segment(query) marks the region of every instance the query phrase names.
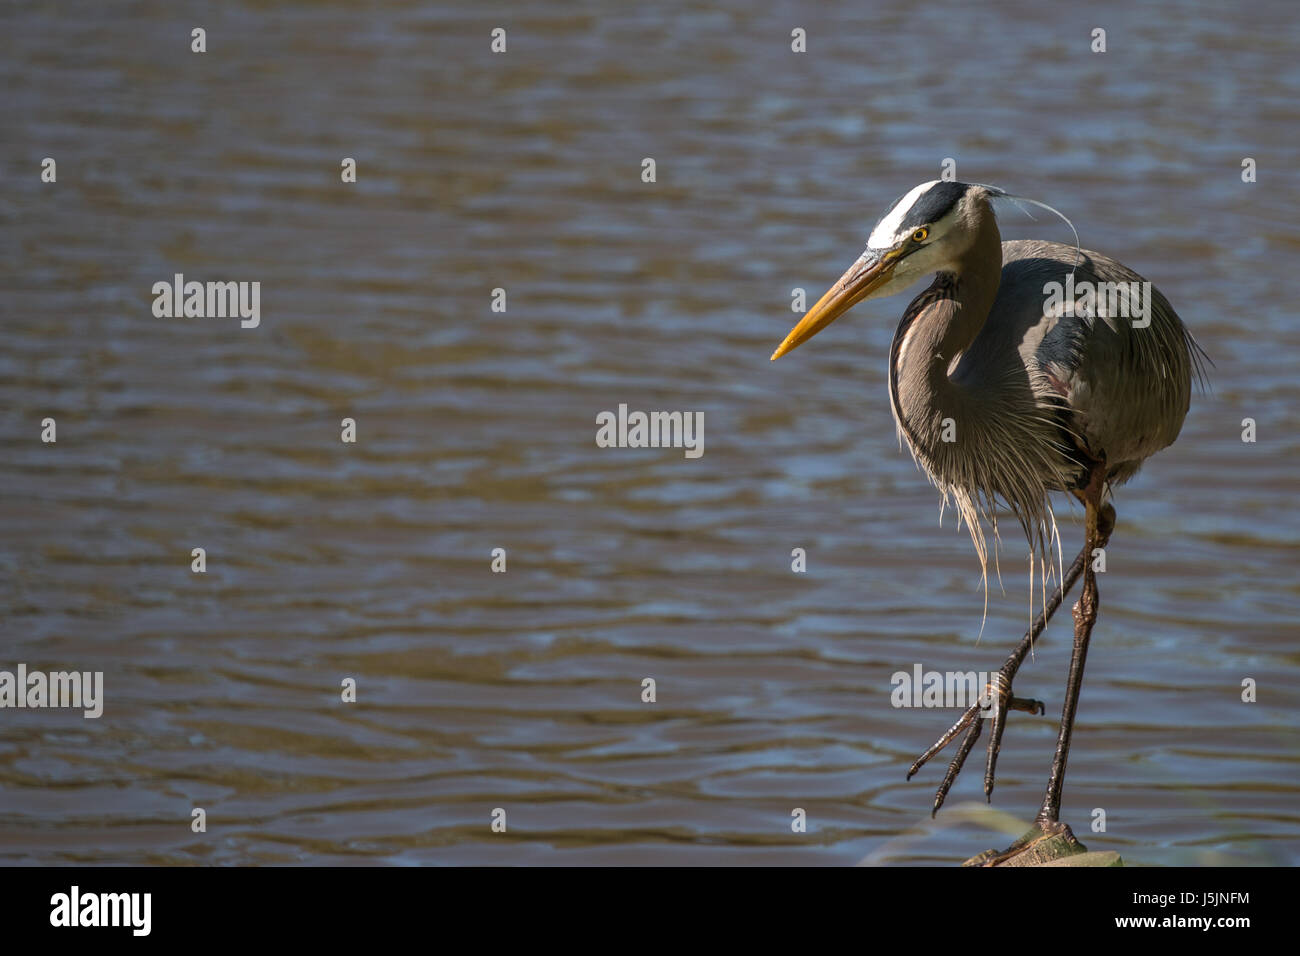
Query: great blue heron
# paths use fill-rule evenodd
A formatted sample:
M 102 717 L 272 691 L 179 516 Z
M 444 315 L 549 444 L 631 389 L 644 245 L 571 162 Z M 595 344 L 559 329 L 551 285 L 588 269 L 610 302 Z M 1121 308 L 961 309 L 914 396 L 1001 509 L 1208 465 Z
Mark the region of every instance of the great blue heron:
M 1003 863 L 1044 837 L 1063 837 L 1072 848 L 1080 845 L 1060 816 L 1061 793 L 1088 646 L 1099 604 L 1093 557 L 1108 541 L 1116 520 L 1109 489 L 1133 477 L 1145 459 L 1175 441 L 1189 406 L 1192 374 L 1201 375 L 1204 356 L 1166 299 L 1136 273 L 1108 257 L 1073 246 L 1041 241 L 1002 241 L 990 200 L 1009 195 L 994 187 L 936 180 L 915 187 L 893 205 L 873 230 L 862 255 L 796 325 L 772 356 L 773 361 L 795 348 L 861 301 L 897 293 L 931 273 L 935 281 L 907 306 L 893 339 L 888 365 L 891 406 L 901 439 L 969 528 L 983 567 L 987 567 L 982 520 L 996 529 L 995 505 L 1008 506 L 1047 565 L 1054 528 L 1049 492 L 1071 492 L 1085 505 L 1085 545 L 1016 649 L 990 681 L 984 706 L 974 705 L 912 765 L 907 778 L 965 731 L 933 803 L 936 814 L 982 731 L 982 709 L 992 718 L 983 790 L 990 799 L 1008 709 L 1043 713 L 1041 702 L 1012 696 L 1011 683 L 1034 641 L 1082 572 L 1085 588 L 1074 610 L 1075 629 L 1058 742 L 1044 799 L 1032 832 L 1003 853 L 986 855 L 981 863 Z

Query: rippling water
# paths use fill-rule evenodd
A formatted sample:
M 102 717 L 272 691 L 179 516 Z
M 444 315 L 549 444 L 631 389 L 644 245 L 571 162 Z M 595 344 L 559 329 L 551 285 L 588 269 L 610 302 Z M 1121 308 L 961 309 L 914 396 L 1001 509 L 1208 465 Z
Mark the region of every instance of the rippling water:
M 1032 3 L 869 5 L 741 4 L 396 4 L 377 10 L 318 3 L 108 4 L 8 5 L 2 14 L 0 433 L 0 668 L 103 670 L 107 703 L 99 721 L 64 711 L 0 710 L 0 861 L 171 863 L 953 863 L 1005 839 L 1036 811 L 1051 759 L 1070 639 L 1064 612 L 1019 675 L 1017 691 L 1047 700 L 1049 717 L 1012 716 L 991 811 L 969 769 L 935 823 L 927 815 L 940 766 L 906 784 L 904 770 L 954 714 L 889 706 L 894 671 L 996 668 L 1029 616 L 1023 545 L 1008 536 L 982 636 L 978 566 L 969 545 L 896 439 L 882 370 L 904 297 L 866 305 L 778 365 L 767 357 L 792 324 L 791 288 L 818 295 L 853 258 L 887 203 L 955 158 L 959 179 L 995 183 L 1054 204 L 1073 219 L 1085 245 L 1114 255 L 1159 285 L 1214 359 L 1212 393 L 1196 397 L 1180 439 L 1121 491 L 1063 809 L 1087 844 L 1148 863 L 1300 861 L 1297 613 L 1295 258 L 1300 72 L 1293 5 L 1117 4 L 1081 11 Z M 703 411 L 706 453 L 596 448 L 595 414 L 618 407 Z M 152 283 L 186 278 L 260 281 L 262 321 L 154 318 Z M 1003 236 L 1069 239 L 1066 228 L 1006 211 Z M 1061 504 L 1067 550 L 1082 540 L 1078 510 Z M 188 51 L 193 26 L 207 29 L 207 54 Z M 341 158 L 357 159 L 358 183 L 340 183 Z M 1107 810 L 1106 833 L 1087 833 L 1094 807 Z M 1241 183 L 1242 157 L 1258 161 L 1258 183 Z M 1259 681 L 1258 703 L 1240 702 L 1242 679 Z M 789 51 L 793 28 L 807 30 L 808 54 Z M 39 182 L 45 156 L 57 159 L 57 184 Z M 489 52 L 495 26 L 507 28 L 507 53 Z M 190 573 L 194 547 L 207 549 L 207 574 Z M 1107 53 L 1089 52 L 1095 26 L 1107 29 Z M 357 420 L 358 442 L 340 442 L 342 418 Z M 790 832 L 794 807 L 807 810 L 808 833 Z M 57 420 L 57 444 L 39 440 L 44 417 Z M 807 573 L 791 573 L 791 549 L 806 549 Z M 192 808 L 206 809 L 208 832 L 191 832 Z M 491 572 L 492 549 L 506 549 L 507 573 Z M 657 183 L 641 182 L 643 158 L 656 159 Z M 1257 421 L 1258 442 L 1242 443 L 1242 419 Z M 491 832 L 493 808 L 507 810 L 507 832 Z M 657 681 L 657 702 L 641 702 L 643 678 Z

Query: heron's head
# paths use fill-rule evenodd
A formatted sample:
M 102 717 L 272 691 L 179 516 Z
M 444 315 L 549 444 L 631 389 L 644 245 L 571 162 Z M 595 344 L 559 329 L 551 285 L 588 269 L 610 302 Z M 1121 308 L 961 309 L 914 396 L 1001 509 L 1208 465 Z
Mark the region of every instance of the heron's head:
M 955 269 L 955 264 L 975 243 L 981 224 L 992 215 L 989 199 L 1000 193 L 988 186 L 936 180 L 919 185 L 895 202 L 873 229 L 863 254 L 795 326 L 771 357 L 773 361 L 800 345 L 863 300 L 896 294 L 925 276 Z

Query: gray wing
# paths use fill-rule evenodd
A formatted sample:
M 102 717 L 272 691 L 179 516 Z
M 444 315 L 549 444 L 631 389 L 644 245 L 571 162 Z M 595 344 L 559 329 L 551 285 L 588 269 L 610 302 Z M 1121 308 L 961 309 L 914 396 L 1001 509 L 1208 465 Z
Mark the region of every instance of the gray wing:
M 1107 462 L 1112 483 L 1124 482 L 1137 471 L 1143 460 L 1176 440 L 1189 406 L 1192 374 L 1202 379 L 1204 356 L 1165 297 L 1138 274 L 1107 256 L 1061 244 L 1035 241 L 1004 241 L 1001 285 L 986 327 L 1004 348 L 1014 346 L 1040 408 L 1049 409 L 1059 418 L 1064 436 L 1081 458 Z M 1073 271 L 1073 315 L 1067 275 Z

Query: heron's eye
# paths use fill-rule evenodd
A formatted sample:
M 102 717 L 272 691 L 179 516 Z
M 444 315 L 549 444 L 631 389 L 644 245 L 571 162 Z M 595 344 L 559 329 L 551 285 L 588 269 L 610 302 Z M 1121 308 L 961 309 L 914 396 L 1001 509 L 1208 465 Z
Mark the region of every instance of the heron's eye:
M 911 237 L 912 241 L 917 242 L 923 242 L 928 236 L 928 228 L 922 227 L 914 231 Z

